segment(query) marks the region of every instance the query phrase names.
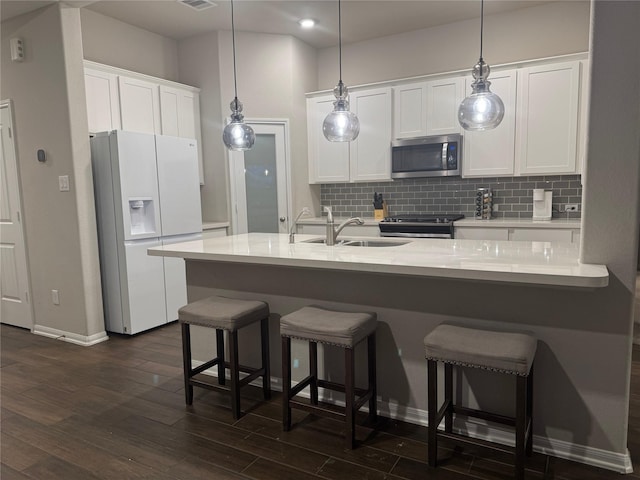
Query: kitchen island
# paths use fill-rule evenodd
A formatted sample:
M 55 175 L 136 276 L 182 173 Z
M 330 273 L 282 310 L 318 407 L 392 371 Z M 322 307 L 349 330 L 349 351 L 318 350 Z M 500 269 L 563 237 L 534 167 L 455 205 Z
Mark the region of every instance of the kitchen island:
M 611 302 L 610 278 L 604 265 L 580 265 L 577 246 L 563 243 L 414 239 L 402 245 L 370 247 L 313 243 L 319 236 L 297 234 L 295 244 L 289 244 L 288 235 L 250 234 L 188 242 L 150 249 L 150 255 L 182 257 L 186 262 L 189 301 L 215 294 L 268 301 L 272 312 L 271 337 L 273 387 L 280 387 L 279 316 L 311 304 L 355 311 L 375 311 L 378 316 L 378 386 L 380 411 L 384 415 L 424 425 L 426 421 L 426 366 L 422 338 L 444 320 L 478 328 L 531 331 L 538 339 L 534 400 L 534 449 L 623 472 L 631 471 L 628 451 L 615 451 L 610 438 L 626 427 L 626 399 L 620 375 L 607 375 L 606 363 L 594 353 L 605 344 L 607 350 L 629 348 L 627 331 L 618 331 L 592 314 L 603 301 Z M 511 378 L 497 378 L 484 371 L 465 371 L 464 378 L 457 382 L 456 395 L 473 406 L 510 415 L 513 404 Z M 512 436 L 495 426 L 459 418 L 454 426 L 479 437 L 512 443 Z M 330 347 L 323 350 L 319 359 L 319 367 L 338 381 L 342 377 L 341 357 Z M 194 353 L 196 360 L 209 357 L 216 338 L 205 331 L 195 336 Z M 294 380 L 306 376 L 307 354 L 305 345 L 294 343 L 292 354 L 300 366 L 294 370 Z M 250 352 L 242 363 L 258 363 L 257 349 L 241 348 L 241 352 Z M 256 337 L 242 340 L 253 346 Z M 378 242 L 397 241 L 389 239 L 374 239 Z

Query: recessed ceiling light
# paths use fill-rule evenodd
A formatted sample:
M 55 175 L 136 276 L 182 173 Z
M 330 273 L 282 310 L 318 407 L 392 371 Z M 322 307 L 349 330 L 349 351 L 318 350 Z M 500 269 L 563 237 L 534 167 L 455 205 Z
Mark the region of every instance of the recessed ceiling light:
M 307 19 L 309 18 L 305 19 L 302 19 L 298 22 L 302 28 L 306 28 L 306 29 L 314 27 L 316 25 L 316 21 L 312 19 Z

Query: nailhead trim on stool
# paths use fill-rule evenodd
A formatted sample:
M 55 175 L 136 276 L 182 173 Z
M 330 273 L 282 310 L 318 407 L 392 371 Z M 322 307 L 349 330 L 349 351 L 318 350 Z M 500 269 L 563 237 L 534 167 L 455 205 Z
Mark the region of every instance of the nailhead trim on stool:
M 262 376 L 264 398 L 269 399 L 271 395 L 270 388 L 269 339 L 269 305 L 261 301 L 235 299 L 217 296 L 212 296 L 188 304 L 179 309 L 179 319 L 182 329 L 183 361 L 186 405 L 191 405 L 193 401 L 193 385 L 209 389 L 230 392 L 233 417 L 237 419 L 241 416 L 240 405 L 240 389 L 258 377 Z M 257 322 L 261 322 L 261 338 L 262 364 L 260 368 L 245 367 L 239 364 L 238 351 L 238 329 Z M 196 368 L 192 368 L 190 333 L 190 325 L 216 329 L 217 356 Z M 218 366 L 218 385 L 193 377 L 214 366 Z M 229 362 L 225 362 L 224 331 L 228 331 L 229 341 Z M 226 386 L 226 368 L 230 370 L 230 385 Z M 239 372 L 249 373 L 240 380 Z
M 346 424 L 346 447 L 353 450 L 355 443 L 355 414 L 367 401 L 369 405 L 369 420 L 375 423 L 377 416 L 376 355 L 376 314 L 336 311 L 316 306 L 308 306 L 281 318 L 280 327 L 282 343 L 283 383 L 283 429 L 288 432 L 291 427 L 291 408 L 301 409 L 320 416 L 343 420 Z M 318 378 L 317 357 L 317 343 L 333 345 L 343 348 L 345 355 L 345 384 L 340 384 Z M 291 386 L 291 338 L 309 341 L 309 375 L 294 387 Z M 355 388 L 355 363 L 354 348 L 366 338 L 368 353 L 368 390 Z M 318 387 L 345 393 L 345 408 L 338 411 L 320 406 L 318 402 Z M 306 386 L 310 386 L 310 404 L 296 400 L 295 396 Z
M 428 460 L 430 467 L 437 467 L 437 442 L 439 438 L 445 438 L 456 443 L 478 446 L 504 452 L 515 453 L 515 480 L 524 480 L 525 456 L 532 455 L 532 411 L 533 365 L 537 341 L 531 334 L 481 330 L 442 323 L 424 338 L 425 354 L 428 365 Z M 516 376 L 516 417 L 507 417 L 454 404 L 453 399 L 453 366 L 462 366 L 485 369 Z M 516 444 L 515 449 L 458 434 L 452 432 L 454 413 L 500 423 L 515 427 Z M 437 404 L 437 361 L 443 362 L 445 371 L 444 402 L 440 409 Z M 445 423 L 444 431 L 438 431 L 438 427 L 444 417 Z

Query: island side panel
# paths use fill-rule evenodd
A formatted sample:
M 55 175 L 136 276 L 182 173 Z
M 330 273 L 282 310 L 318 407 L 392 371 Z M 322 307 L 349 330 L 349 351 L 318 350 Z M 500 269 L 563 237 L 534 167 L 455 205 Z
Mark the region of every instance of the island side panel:
M 558 442 L 604 450 L 619 455 L 626 455 L 627 402 L 628 326 L 610 319 L 623 317 L 625 288 L 614 276 L 608 287 L 592 290 L 529 286 L 396 275 L 204 261 L 186 260 L 189 301 L 213 294 L 224 294 L 241 298 L 256 298 L 269 302 L 273 315 L 270 323 L 272 375 L 279 378 L 281 370 L 279 332 L 279 317 L 306 305 L 315 304 L 355 311 L 375 311 L 378 315 L 378 387 L 382 413 L 417 423 L 426 423 L 426 364 L 422 342 L 423 337 L 444 320 L 475 327 L 531 331 L 539 339 L 536 363 L 534 410 L 537 441 L 549 447 Z M 511 415 L 513 399 L 504 393 L 513 391 L 513 379 L 502 376 L 488 376 L 487 372 L 465 370 L 465 381 L 458 383 L 457 396 L 480 408 Z M 193 357 L 204 360 L 213 348 L 213 336 L 198 335 Z M 320 362 L 331 375 L 341 376 L 340 358 L 328 350 Z M 297 345 L 292 355 L 300 361 L 297 378 L 302 378 L 307 370 L 306 345 Z M 603 318 L 601 305 L 620 305 L 621 315 Z M 243 352 L 247 361 L 258 362 L 258 347 Z

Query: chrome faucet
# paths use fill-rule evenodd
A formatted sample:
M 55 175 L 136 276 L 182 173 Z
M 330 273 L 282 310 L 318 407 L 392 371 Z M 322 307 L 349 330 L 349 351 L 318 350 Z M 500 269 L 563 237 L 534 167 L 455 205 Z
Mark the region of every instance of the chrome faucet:
M 303 207 L 303 208 L 292 223 L 289 235 L 289 243 L 292 244 L 295 242 L 295 232 L 298 220 L 303 216 L 307 216 L 311 214 L 309 207 Z
M 335 245 L 337 238 L 339 234 L 346 226 L 351 225 L 363 225 L 364 221 L 358 217 L 353 217 L 348 219 L 343 222 L 336 228 L 335 227 L 331 206 L 324 206 L 323 210 L 327 212 L 326 236 L 325 243 L 327 246 L 331 246 Z

